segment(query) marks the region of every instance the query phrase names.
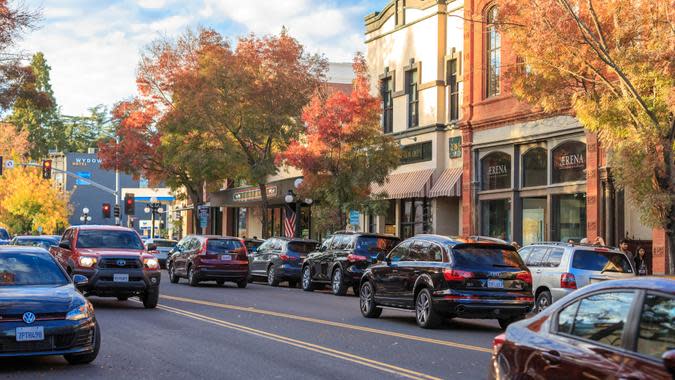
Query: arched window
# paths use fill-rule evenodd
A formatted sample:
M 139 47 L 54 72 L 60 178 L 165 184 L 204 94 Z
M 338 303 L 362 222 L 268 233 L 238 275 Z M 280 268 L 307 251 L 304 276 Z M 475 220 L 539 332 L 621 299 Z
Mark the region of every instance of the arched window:
M 502 152 L 495 152 L 487 155 L 481 161 L 481 167 L 482 189 L 484 190 L 507 189 L 511 187 L 511 156 Z
M 586 179 L 586 145 L 578 141 L 568 141 L 557 146 L 552 152 L 552 183 L 561 183 L 566 182 L 581 181 Z
M 485 58 L 487 63 L 486 68 L 486 98 L 500 94 L 500 69 L 501 59 L 500 55 L 501 39 L 496 27 L 496 23 L 498 14 L 498 10 L 496 6 L 492 6 L 486 13 L 486 20 L 487 24 L 486 33 L 486 51 Z
M 544 148 L 534 148 L 527 151 L 522 157 L 523 167 L 523 187 L 542 186 L 547 184 L 547 150 Z

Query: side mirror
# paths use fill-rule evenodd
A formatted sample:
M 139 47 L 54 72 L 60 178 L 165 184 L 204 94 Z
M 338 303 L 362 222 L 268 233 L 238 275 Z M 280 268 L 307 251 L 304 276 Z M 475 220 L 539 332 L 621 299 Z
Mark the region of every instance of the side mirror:
M 673 378 L 675 378 L 675 350 L 669 350 L 671 351 L 666 351 L 662 356 L 662 357 L 666 370 L 670 373 Z
M 77 274 L 73 276 L 73 282 L 74 284 L 78 289 L 82 287 L 88 283 L 88 279 L 86 276 L 78 274 Z
M 147 245 L 147 251 L 153 251 L 157 250 L 157 245 L 153 243 L 151 243 Z
M 68 241 L 63 241 L 59 242 L 58 246 L 61 248 L 70 250 L 71 248 L 70 242 Z

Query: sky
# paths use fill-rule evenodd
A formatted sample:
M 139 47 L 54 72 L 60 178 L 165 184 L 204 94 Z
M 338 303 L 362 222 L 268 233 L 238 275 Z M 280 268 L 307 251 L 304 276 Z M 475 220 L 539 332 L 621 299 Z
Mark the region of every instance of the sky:
M 364 51 L 364 15 L 381 10 L 390 0 L 108 0 L 22 0 L 27 7 L 41 9 L 42 17 L 37 30 L 25 35 L 19 46 L 26 54 L 42 51 L 51 69 L 51 81 L 57 102 L 65 115 L 86 115 L 90 107 L 100 104 L 110 106 L 135 94 L 135 75 L 140 51 L 153 40 L 165 36 L 174 37 L 189 29 L 201 26 L 213 28 L 232 40 L 251 32 L 258 34 L 277 34 L 283 26 L 311 52 L 324 54 L 331 62 L 350 62 L 355 51 Z

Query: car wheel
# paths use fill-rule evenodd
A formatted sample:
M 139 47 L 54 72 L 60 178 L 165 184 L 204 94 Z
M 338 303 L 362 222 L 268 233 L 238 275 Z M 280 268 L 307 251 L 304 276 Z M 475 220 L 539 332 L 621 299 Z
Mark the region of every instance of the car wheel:
M 224 280 L 217 280 L 216 282 L 218 286 L 223 286 L 225 282 Z
M 313 291 L 314 289 L 314 285 L 312 281 L 311 274 L 311 269 L 308 265 L 307 267 L 303 268 L 302 277 L 302 289 L 305 291 Z
M 247 277 L 247 281 L 248 283 L 252 283 L 254 282 L 254 278 L 253 276 L 249 274 Z
M 506 330 L 509 325 L 516 321 L 521 320 L 525 318 L 525 315 L 520 315 L 518 316 L 510 317 L 506 318 L 502 318 L 498 319 L 499 324 L 501 329 Z
M 174 265 L 172 264 L 171 263 L 168 267 L 169 279 L 171 283 L 177 283 L 181 280 L 180 279 L 175 273 Z
M 423 328 L 430 329 L 436 328 L 442 323 L 442 318 L 434 309 L 433 303 L 430 291 L 426 287 L 417 294 L 415 305 L 416 319 L 418 325 Z
M 127 296 L 118 296 L 116 297 L 118 301 L 127 301 L 129 297 Z
M 374 290 L 372 284 L 367 280 L 362 286 L 359 293 L 360 295 L 360 309 L 363 316 L 367 318 L 377 318 L 382 314 L 382 309 L 376 306 L 374 299 Z
M 149 289 L 143 293 L 141 299 L 145 308 L 154 308 L 157 306 L 159 298 L 159 288 L 155 287 Z
M 289 288 L 297 288 L 298 282 L 296 281 L 288 281 L 288 284 Z
M 542 291 L 537 297 L 536 299 L 535 312 L 539 313 L 544 310 L 551 305 L 552 301 L 551 293 L 548 291 Z
M 198 286 L 199 282 L 196 274 L 193 267 L 191 265 L 188 269 L 188 282 L 190 286 Z
M 239 288 L 246 288 L 248 284 L 248 280 L 247 279 L 243 279 L 237 282 L 238 289 Z
M 278 286 L 280 281 L 277 277 L 276 273 L 276 269 L 274 265 L 270 265 L 268 269 L 267 276 L 267 282 L 269 286 L 276 287 Z
M 64 359 L 71 365 L 87 364 L 95 360 L 99 352 L 100 348 L 101 339 L 100 328 L 97 321 L 95 324 L 94 340 L 95 339 L 93 352 L 82 354 L 74 354 L 64 355 Z
M 331 283 L 332 289 L 333 294 L 339 296 L 344 296 L 347 291 L 347 287 L 344 282 L 342 270 L 339 266 L 333 272 Z

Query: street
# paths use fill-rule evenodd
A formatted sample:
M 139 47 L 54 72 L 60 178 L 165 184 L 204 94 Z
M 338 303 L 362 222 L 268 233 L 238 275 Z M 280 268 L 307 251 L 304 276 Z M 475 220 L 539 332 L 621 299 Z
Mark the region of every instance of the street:
M 162 280 L 160 304 L 156 310 L 146 310 L 136 299 L 120 302 L 111 298 L 92 298 L 102 333 L 102 346 L 98 358 L 90 365 L 70 366 L 60 357 L 0 360 L 0 377 L 13 379 L 58 378 L 160 378 L 164 379 L 185 378 L 414 378 L 430 379 L 441 378 L 484 378 L 487 374 L 492 338 L 501 332 L 495 320 L 452 320 L 437 330 L 424 330 L 416 326 L 413 313 L 385 310 L 380 319 L 365 319 L 359 312 L 359 299 L 350 293 L 345 297 L 336 297 L 324 291 L 307 292 L 282 286 L 274 288 L 258 283 L 251 284 L 245 289 L 238 289 L 236 285 L 227 283 L 222 288 L 210 282 L 196 288 L 189 287 L 184 280 L 177 284 L 171 284 L 165 274 Z

